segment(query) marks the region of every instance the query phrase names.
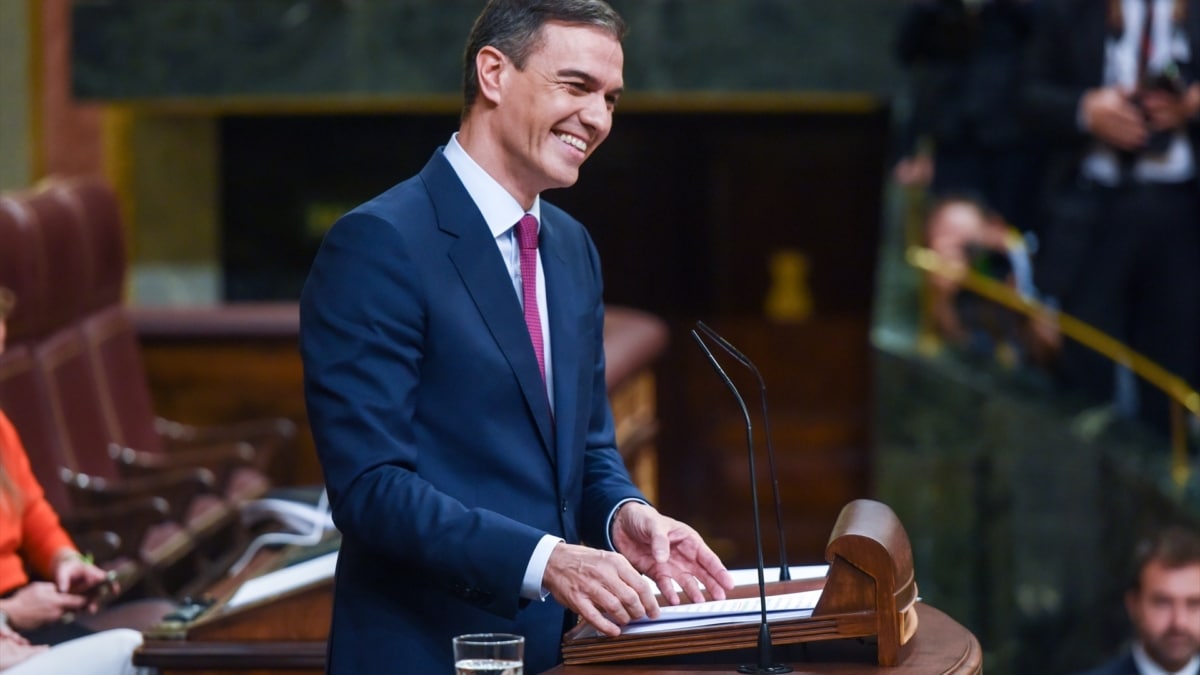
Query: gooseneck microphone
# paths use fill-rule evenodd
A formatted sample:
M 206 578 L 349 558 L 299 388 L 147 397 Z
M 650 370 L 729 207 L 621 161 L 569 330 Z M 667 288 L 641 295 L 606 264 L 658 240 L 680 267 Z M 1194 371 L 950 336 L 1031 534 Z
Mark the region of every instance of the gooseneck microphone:
M 751 371 L 759 381 L 763 421 L 768 457 L 770 478 L 772 483 L 780 562 L 779 581 L 792 580 L 788 563 L 782 516 L 780 492 L 767 405 L 765 381 L 759 370 L 750 359 L 714 330 L 702 321 L 697 321 L 697 327 L 713 340 L 736 360 Z
M 758 656 L 757 664 L 743 664 L 737 668 L 737 672 L 754 675 L 761 674 L 773 675 L 792 672 L 792 668 L 783 664 L 773 664 L 770 630 L 767 616 L 763 551 L 757 493 L 752 424 L 744 399 L 698 332 L 693 328 L 691 335 L 700 347 L 719 376 L 733 395 L 740 407 L 745 420 L 747 437 L 749 470 L 757 560 L 758 581 L 760 605 L 760 623 L 757 648 Z

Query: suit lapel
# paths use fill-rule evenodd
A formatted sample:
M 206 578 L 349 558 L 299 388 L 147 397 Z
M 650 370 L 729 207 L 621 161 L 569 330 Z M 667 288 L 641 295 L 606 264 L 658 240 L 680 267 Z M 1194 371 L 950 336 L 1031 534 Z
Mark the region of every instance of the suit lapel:
M 546 393 L 520 306 L 490 230 L 461 182 L 439 151 L 420 173 L 435 208 L 439 228 L 458 239 L 449 249 L 449 255 L 484 322 L 513 371 L 543 441 L 543 447 L 552 463 L 556 461 L 549 408 Z
M 580 369 L 586 365 L 580 355 L 581 340 L 588 338 L 578 334 L 578 317 L 577 291 L 562 235 L 544 207 L 542 211 L 541 249 L 543 270 L 545 274 L 553 366 L 555 401 L 556 449 L 560 483 L 570 474 L 570 453 L 563 450 L 572 447 L 579 411 L 577 407 Z

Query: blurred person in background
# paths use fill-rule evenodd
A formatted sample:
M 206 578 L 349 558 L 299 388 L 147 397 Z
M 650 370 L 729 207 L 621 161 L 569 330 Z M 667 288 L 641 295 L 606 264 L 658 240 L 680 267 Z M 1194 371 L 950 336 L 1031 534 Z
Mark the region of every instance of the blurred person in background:
M 1056 0 L 1039 6 L 1021 102 L 1027 121 L 1055 151 L 1047 166 L 1044 212 L 1045 229 L 1035 262 L 1035 277 L 1042 292 L 1056 300 L 1061 309 L 1121 341 L 1194 385 L 1200 374 L 1200 196 L 1197 186 L 1197 149 L 1200 145 L 1200 84 L 1196 84 L 1195 59 L 1200 56 L 1200 0 Z M 1166 431 L 1169 411 L 1165 395 L 1098 355 L 1069 342 L 1064 344 L 1059 370 L 1063 383 L 1098 402 L 1114 402 L 1116 410 Z
M 1051 316 L 1028 319 L 1018 313 L 963 289 L 962 278 L 967 272 L 974 272 L 1007 286 L 1026 299 L 1038 301 L 1039 295 L 1032 278 L 1032 266 L 1025 238 L 998 213 L 970 196 L 947 196 L 934 202 L 925 223 L 925 234 L 929 248 L 937 254 L 949 274 L 929 274 L 930 314 L 938 334 L 949 344 L 965 349 L 969 354 L 993 357 L 1003 366 L 1012 367 L 1028 361 L 1043 364 L 1051 361 L 1061 342 Z
M 1133 629 L 1133 642 L 1128 651 L 1109 663 L 1090 671 L 1084 675 L 1194 675 L 1200 671 L 1200 549 L 1200 536 L 1191 528 L 1173 526 L 1138 544 L 1134 553 L 1133 575 L 1125 597 L 1126 610 Z
M 928 185 L 931 195 L 941 199 L 955 194 L 975 199 L 1023 231 L 1030 231 L 1029 194 L 1037 183 L 1032 179 L 1035 159 L 1017 114 L 1020 64 L 1033 27 L 1033 0 L 910 0 L 902 15 L 895 44 L 897 59 L 908 70 L 910 111 L 900 130 L 894 178 L 903 185 Z

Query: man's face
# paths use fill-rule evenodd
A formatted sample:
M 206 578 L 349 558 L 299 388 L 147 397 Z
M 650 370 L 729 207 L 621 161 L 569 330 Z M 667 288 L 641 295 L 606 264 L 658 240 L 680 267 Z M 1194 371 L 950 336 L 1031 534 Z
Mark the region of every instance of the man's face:
M 613 109 L 623 88 L 623 52 L 619 42 L 602 28 L 551 22 L 541 28 L 541 45 L 527 58 L 524 70 L 508 67 L 501 85 L 497 124 L 494 130 L 502 150 L 501 182 L 523 203 L 528 203 L 542 190 L 573 185 L 577 179 L 580 166 L 606 138 L 611 130 Z
M 1178 568 L 1167 568 L 1156 560 L 1150 562 L 1141 573 L 1140 590 L 1130 591 L 1126 597 L 1127 608 L 1139 639 L 1149 656 L 1163 668 L 1172 672 L 1179 670 L 1200 650 L 1200 564 L 1193 564 Z

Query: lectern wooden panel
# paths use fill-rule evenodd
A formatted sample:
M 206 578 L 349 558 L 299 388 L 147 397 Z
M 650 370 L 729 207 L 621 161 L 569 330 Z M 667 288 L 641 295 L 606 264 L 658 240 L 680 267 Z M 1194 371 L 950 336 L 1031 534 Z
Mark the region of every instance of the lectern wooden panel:
M 876 650 L 873 645 L 856 640 L 847 640 L 791 645 L 776 650 L 776 660 L 788 663 L 798 675 L 976 675 L 982 674 L 982 654 L 979 643 L 971 633 L 944 613 L 928 605 L 917 603 L 915 609 L 921 629 L 905 647 L 899 662 L 891 667 L 878 665 Z M 687 675 L 709 673 L 734 673 L 738 664 L 755 661 L 753 652 L 731 653 L 705 654 L 700 663 L 671 663 L 669 657 L 651 661 L 559 666 L 543 675 Z
M 917 596 L 910 543 L 903 527 L 889 507 L 873 500 L 855 500 L 844 507 L 830 535 L 825 555 L 830 565 L 819 599 L 810 617 L 771 621 L 771 638 L 775 644 L 806 643 L 848 638 L 873 637 L 877 644 L 877 662 L 884 667 L 900 663 L 901 649 L 916 632 L 918 619 L 914 606 Z M 756 647 L 760 623 L 750 621 L 650 633 L 628 633 L 615 637 L 600 636 L 590 625 L 582 624 L 564 637 L 563 658 L 568 665 L 607 662 L 625 659 L 680 655 Z M 800 590 L 793 581 L 768 585 L 767 595 L 790 593 Z

